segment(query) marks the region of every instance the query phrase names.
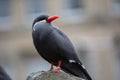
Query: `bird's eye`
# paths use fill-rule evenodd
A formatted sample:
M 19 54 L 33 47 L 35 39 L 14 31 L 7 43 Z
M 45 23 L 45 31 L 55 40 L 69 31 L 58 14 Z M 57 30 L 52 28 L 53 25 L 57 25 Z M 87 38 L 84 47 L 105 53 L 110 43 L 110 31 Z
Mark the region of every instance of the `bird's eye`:
M 42 22 L 46 22 L 46 20 L 41 20 L 43 21 L 39 21 Z

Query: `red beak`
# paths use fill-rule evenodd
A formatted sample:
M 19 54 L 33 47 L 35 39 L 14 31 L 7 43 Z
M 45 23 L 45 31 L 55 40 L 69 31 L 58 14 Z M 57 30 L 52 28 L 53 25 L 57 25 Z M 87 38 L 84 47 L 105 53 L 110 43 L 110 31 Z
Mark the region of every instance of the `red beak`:
M 56 19 L 59 18 L 59 17 L 55 15 L 56 16 L 51 16 L 47 18 L 49 19 L 45 20 L 50 23 L 51 22 Z

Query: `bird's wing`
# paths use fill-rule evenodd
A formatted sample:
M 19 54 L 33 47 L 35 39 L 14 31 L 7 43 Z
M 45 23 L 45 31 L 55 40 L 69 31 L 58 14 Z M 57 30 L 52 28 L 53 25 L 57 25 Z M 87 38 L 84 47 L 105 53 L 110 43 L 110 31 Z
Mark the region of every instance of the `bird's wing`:
M 79 63 L 80 62 L 78 58 L 75 50 L 71 42 L 67 36 L 61 31 L 60 30 L 55 28 L 48 36 L 50 38 L 46 38 L 49 39 L 47 41 L 47 45 L 48 51 L 50 51 L 57 54 L 58 55 L 62 58 L 63 61 L 64 59 L 67 60 L 74 60 Z

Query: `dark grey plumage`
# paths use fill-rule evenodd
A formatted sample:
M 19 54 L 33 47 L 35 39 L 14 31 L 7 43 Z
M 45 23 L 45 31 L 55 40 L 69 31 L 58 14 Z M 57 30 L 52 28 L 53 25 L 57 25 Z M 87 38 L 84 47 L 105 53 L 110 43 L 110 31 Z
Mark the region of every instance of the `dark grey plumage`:
M 67 36 L 60 30 L 52 26 L 51 22 L 47 22 L 47 18 L 50 16 L 47 15 L 42 15 L 40 16 L 34 20 L 32 28 L 32 32 L 33 42 L 35 46 L 35 47 L 40 55 L 46 60 L 50 63 L 53 62 L 56 67 L 58 65 L 58 61 L 61 60 L 62 62 L 61 66 L 60 66 L 63 71 L 67 72 L 76 76 L 85 78 L 89 80 L 93 80 L 91 78 L 84 67 L 83 66 L 76 54 L 76 52 L 71 42 Z M 46 22 L 41 22 L 44 20 L 46 20 Z

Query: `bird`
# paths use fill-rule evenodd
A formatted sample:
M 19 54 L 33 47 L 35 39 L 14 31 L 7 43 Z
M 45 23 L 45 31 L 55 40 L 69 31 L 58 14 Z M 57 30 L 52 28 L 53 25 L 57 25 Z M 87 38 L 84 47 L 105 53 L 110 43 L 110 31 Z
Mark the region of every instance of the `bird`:
M 80 60 L 77 55 L 77 53 L 72 43 L 65 33 L 61 31 L 61 30 L 54 26 L 52 22 L 58 18 L 60 17 L 56 15 L 50 16 L 49 16 L 45 14 L 41 14 L 41 15 L 34 19 L 32 26 L 32 33 L 33 43 L 37 51 L 40 55 L 41 56 L 47 61 L 51 64 L 51 68 L 50 70 L 54 72 L 59 72 L 60 70 L 64 70 L 63 71 L 75 76 L 80 77 L 81 77 L 88 80 L 92 80 L 92 79 L 85 68 Z M 56 66 L 56 68 L 53 68 L 53 66 Z
M 9 76 L 1 66 L 0 67 L 0 80 L 11 80 L 11 78 Z

